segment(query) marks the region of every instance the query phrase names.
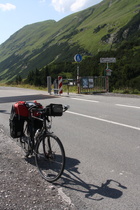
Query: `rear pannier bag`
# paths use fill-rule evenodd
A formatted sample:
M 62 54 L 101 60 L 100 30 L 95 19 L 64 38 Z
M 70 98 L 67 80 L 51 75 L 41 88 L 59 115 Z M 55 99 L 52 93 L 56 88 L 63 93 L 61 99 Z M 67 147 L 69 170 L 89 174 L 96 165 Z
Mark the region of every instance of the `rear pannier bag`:
M 63 112 L 63 108 L 62 104 L 51 104 L 47 106 L 46 107 L 46 112 L 47 116 L 62 116 Z
M 29 116 L 29 113 L 28 108 L 25 101 L 19 101 L 14 104 L 15 112 L 16 114 L 20 116 L 25 117 L 25 118 Z
M 23 119 L 18 115 L 17 115 L 15 111 L 15 107 L 13 106 L 12 105 L 11 112 L 9 122 L 10 130 L 10 134 L 12 138 L 18 138 L 22 136 L 23 136 L 23 131 L 24 119 Z
M 24 121 L 27 120 L 30 114 L 29 108 L 32 106 L 36 106 L 38 108 L 43 108 L 43 106 L 39 103 L 35 102 L 37 101 L 32 102 L 18 101 L 12 107 L 9 121 L 10 129 L 10 134 L 12 138 L 18 138 L 22 136 L 23 136 L 23 129 Z M 34 125 L 36 130 L 37 129 L 42 127 L 42 122 L 38 121 L 40 120 L 35 120 Z M 37 117 L 41 117 L 39 112 L 35 111 L 34 110 L 33 115 Z

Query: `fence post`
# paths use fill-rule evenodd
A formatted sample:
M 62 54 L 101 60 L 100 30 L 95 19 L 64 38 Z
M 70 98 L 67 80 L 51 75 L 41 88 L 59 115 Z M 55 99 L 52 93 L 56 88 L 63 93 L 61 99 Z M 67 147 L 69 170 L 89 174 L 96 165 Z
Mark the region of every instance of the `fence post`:
M 47 76 L 47 83 L 48 93 L 52 94 L 51 93 L 51 77 L 49 76 Z

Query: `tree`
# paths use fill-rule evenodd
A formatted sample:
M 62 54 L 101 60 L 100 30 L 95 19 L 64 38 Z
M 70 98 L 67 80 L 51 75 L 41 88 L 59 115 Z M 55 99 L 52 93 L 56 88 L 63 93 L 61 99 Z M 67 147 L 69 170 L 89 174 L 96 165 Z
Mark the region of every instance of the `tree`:
M 15 79 L 17 85 L 20 84 L 21 84 L 22 80 L 21 76 L 19 75 L 17 75 Z

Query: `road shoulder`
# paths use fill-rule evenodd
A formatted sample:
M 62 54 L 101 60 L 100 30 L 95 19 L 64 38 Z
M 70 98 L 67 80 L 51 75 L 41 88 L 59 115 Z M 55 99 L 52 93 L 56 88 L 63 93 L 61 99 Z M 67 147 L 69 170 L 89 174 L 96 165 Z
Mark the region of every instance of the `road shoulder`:
M 41 178 L 37 170 L 34 162 L 34 158 L 30 158 L 27 162 L 21 152 L 21 148 L 17 145 L 15 141 L 9 138 L 4 132 L 3 128 L 0 125 L 0 146 L 1 150 L 0 155 L 0 166 L 1 164 L 0 173 L 0 187 L 1 185 L 0 194 L 0 208 L 5 210 L 34 209 L 42 210 L 51 209 L 66 209 L 64 210 L 75 209 L 70 203 L 66 202 L 60 194 L 57 187 L 47 182 Z

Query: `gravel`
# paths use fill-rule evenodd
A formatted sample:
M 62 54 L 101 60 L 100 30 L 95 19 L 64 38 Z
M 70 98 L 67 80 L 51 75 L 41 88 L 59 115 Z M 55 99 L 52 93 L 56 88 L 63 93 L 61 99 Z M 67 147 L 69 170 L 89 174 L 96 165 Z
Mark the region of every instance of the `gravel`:
M 70 198 L 67 197 L 63 192 L 63 188 L 58 185 L 54 185 L 42 179 L 35 165 L 34 157 L 27 159 L 23 156 L 21 149 L 14 140 L 7 136 L 1 125 L 0 128 L 0 210 L 37 210 L 44 210 L 49 209 L 53 210 L 57 209 L 69 210 L 73 210 L 75 209 L 74 205 L 70 202 Z

